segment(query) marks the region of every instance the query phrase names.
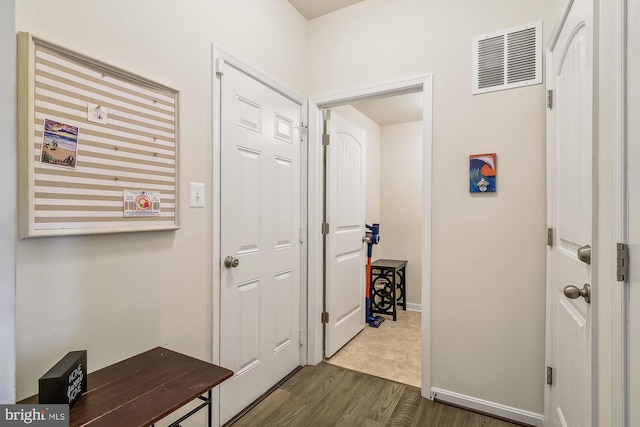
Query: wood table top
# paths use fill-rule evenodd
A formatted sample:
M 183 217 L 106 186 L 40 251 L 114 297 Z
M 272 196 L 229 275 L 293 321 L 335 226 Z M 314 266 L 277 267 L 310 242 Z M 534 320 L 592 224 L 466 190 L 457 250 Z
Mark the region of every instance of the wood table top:
M 187 403 L 197 398 L 233 375 L 232 371 L 210 363 L 161 347 L 157 347 L 153 349 L 91 373 L 87 376 L 87 391 L 74 405 L 70 411 L 70 426 L 107 427 L 119 426 L 146 427 L 163 418 Z
M 373 267 L 396 268 L 400 268 L 405 265 L 406 265 L 407 261 L 405 260 L 383 259 L 379 259 L 372 262 L 371 266 Z

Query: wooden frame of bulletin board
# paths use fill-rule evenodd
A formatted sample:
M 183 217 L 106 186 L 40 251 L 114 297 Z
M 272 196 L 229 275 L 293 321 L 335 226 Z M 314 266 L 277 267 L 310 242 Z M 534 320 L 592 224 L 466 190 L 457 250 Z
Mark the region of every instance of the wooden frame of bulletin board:
M 45 236 L 92 234 L 178 229 L 178 95 L 177 91 L 54 45 L 22 32 L 18 36 L 18 154 L 19 230 L 21 238 Z

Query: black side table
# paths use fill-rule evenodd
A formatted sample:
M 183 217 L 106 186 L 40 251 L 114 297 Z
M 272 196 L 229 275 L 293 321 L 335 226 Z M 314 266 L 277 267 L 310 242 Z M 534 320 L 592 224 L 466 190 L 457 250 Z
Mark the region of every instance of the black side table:
M 405 272 L 407 260 L 378 259 L 371 264 L 371 276 L 369 285 L 371 290 L 370 305 L 371 313 L 392 315 L 395 322 L 397 318 L 397 306 L 399 303 L 406 312 L 406 293 Z

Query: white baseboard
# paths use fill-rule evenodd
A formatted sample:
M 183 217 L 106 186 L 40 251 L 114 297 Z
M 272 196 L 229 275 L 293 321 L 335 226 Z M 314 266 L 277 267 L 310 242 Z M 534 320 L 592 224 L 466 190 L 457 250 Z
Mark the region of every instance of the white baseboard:
M 543 414 L 539 414 L 532 412 L 488 401 L 438 388 L 432 386 L 431 391 L 436 401 L 440 401 L 506 419 L 538 427 L 544 427 L 544 418 Z
M 422 312 L 422 309 L 421 304 L 415 303 L 411 303 L 407 302 L 407 310 L 410 311 Z

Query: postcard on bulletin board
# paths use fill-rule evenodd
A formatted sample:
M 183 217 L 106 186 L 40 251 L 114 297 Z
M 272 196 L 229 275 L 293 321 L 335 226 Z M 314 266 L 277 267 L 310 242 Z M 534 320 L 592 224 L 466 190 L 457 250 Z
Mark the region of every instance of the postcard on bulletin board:
M 18 130 L 20 238 L 30 237 L 160 230 L 174 230 L 178 228 L 178 91 L 36 38 L 27 33 L 18 33 Z M 132 196 L 137 192 L 140 205 L 129 205 L 124 194 Z

